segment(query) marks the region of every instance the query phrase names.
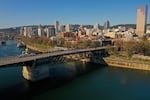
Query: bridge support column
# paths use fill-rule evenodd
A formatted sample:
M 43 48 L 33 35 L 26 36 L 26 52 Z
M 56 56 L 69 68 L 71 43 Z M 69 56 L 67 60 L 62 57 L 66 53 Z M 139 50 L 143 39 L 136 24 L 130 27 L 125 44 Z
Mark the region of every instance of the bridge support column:
M 90 52 L 84 52 L 86 53 L 82 53 L 80 56 L 82 57 L 80 57 L 80 61 L 85 62 L 90 62 L 89 53 Z
M 23 68 L 22 72 L 23 76 L 26 80 L 33 81 L 33 82 L 36 81 L 44 79 L 49 77 L 49 67 L 48 66 L 44 67 L 38 66 L 40 67 L 34 68 L 27 66 L 23 66 Z
M 44 65 L 36 66 L 35 63 L 35 61 L 32 66 L 23 66 L 22 74 L 25 79 L 30 81 L 34 81 L 32 82 L 36 81 L 41 80 L 45 78 L 48 78 L 49 76 L 49 66 Z
M 108 65 L 107 64 L 103 59 L 103 57 L 101 51 L 93 51 L 95 52 L 91 52 L 90 61 L 92 63 L 100 64 L 104 65 Z

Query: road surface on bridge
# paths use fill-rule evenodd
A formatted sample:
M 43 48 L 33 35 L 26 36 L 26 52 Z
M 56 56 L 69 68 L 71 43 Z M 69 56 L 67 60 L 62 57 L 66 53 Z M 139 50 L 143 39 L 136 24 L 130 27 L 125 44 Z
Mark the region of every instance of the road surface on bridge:
M 45 53 L 38 54 L 34 56 L 29 56 L 31 55 L 22 57 L 16 56 L 6 57 L 0 58 L 0 67 L 3 67 L 9 65 L 19 64 L 25 62 L 33 61 L 37 59 L 39 59 L 51 57 L 65 55 L 74 54 L 86 52 L 96 51 L 104 49 L 106 49 L 106 47 L 98 47 L 96 48 L 81 49 L 76 49 L 72 50 L 58 51 L 53 52 Z

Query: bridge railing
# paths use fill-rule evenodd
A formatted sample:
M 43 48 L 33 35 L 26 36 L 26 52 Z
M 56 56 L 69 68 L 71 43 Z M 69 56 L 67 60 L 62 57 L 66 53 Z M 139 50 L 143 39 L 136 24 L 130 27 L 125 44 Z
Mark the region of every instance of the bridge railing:
M 106 49 L 106 47 L 99 47 L 95 48 L 91 48 L 85 49 L 81 49 L 67 50 L 56 52 L 51 52 L 38 54 L 33 56 L 32 54 L 32 56 L 28 56 L 22 57 L 16 56 L 2 57 L 0 59 L 0 66 L 8 65 L 16 63 L 26 62 L 35 60 L 36 59 L 41 59 L 49 57 L 60 56 L 72 54 L 79 53 L 88 52 L 95 51 L 99 50 Z

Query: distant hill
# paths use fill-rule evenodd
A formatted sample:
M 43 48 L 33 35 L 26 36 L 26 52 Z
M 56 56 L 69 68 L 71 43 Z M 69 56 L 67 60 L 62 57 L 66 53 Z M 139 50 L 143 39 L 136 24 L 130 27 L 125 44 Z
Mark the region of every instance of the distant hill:
M 136 29 L 136 24 L 118 24 L 120 25 L 115 25 L 110 28 L 118 28 L 119 26 L 123 27 L 124 26 L 128 28 L 132 28 Z M 146 24 L 149 25 L 150 25 L 150 24 Z
M 18 33 L 20 29 L 20 27 L 16 27 L 18 28 L 10 28 L 0 29 L 0 33 Z
M 119 24 L 119 25 L 115 25 L 110 28 L 118 28 L 120 26 L 122 27 L 133 28 L 135 29 L 136 28 L 136 24 Z

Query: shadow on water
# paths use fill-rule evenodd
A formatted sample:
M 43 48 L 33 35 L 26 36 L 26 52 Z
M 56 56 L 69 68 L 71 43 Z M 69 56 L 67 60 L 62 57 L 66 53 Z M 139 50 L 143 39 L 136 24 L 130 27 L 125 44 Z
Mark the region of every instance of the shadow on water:
M 1 98 L 5 98 L 5 100 L 15 99 L 20 100 L 24 99 L 25 100 L 30 99 L 36 96 L 46 92 L 50 90 L 52 90 L 63 86 L 67 84 L 73 80 L 73 79 L 85 74 L 89 74 L 88 73 L 93 71 L 97 69 L 103 68 L 104 66 L 105 65 L 100 65 L 91 63 L 77 62 L 70 62 L 68 63 L 62 64 L 50 67 L 50 77 L 46 79 L 36 82 L 31 82 L 24 79 L 22 79 L 22 82 L 13 86 L 6 88 L 0 89 L 0 94 Z

